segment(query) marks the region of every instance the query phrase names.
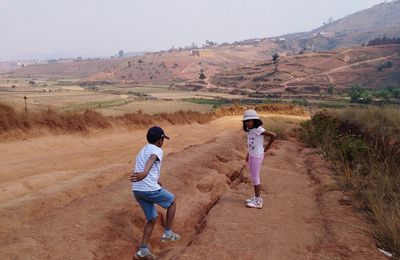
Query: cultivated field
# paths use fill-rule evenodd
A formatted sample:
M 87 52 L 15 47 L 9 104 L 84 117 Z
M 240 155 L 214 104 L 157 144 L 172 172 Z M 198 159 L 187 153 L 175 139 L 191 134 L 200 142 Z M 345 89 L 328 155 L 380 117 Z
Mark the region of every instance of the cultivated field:
M 29 111 L 39 111 L 48 109 L 52 109 L 62 111 L 83 111 L 88 109 L 97 110 L 107 115 L 117 115 L 141 111 L 152 114 L 167 112 L 175 112 L 181 110 L 190 110 L 202 112 L 206 112 L 211 110 L 212 106 L 208 104 L 197 104 L 193 102 L 189 102 L 188 99 L 198 98 L 207 99 L 218 99 L 222 98 L 237 99 L 242 98 L 242 96 L 219 93 L 211 93 L 196 91 L 190 91 L 170 90 L 166 85 L 134 85 L 130 86 L 110 85 L 94 87 L 83 87 L 78 85 L 76 81 L 65 79 L 60 80 L 44 79 L 37 80 L 23 79 L 8 79 L 6 80 L 0 80 L 0 102 L 6 104 L 10 105 L 18 110 L 23 110 L 25 106 L 24 96 L 27 96 L 27 106 Z M 29 84 L 31 80 L 35 84 Z

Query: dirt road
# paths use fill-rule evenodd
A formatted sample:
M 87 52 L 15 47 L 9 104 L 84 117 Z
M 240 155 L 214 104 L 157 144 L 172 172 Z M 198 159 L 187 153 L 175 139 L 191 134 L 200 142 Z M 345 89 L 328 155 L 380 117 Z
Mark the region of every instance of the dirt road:
M 246 209 L 243 200 L 251 195 L 251 185 L 246 177 L 237 177 L 244 161 L 244 138 L 238 117 L 225 117 L 204 125 L 169 126 L 165 130 L 172 138 L 165 148 L 166 155 L 161 182 L 177 195 L 178 203 L 175 230 L 183 235 L 183 240 L 175 244 L 162 245 L 159 241 L 162 229 L 163 216 L 156 227 L 151 244 L 155 253 L 166 259 L 382 259 L 367 232 L 367 226 L 352 210 L 346 202 L 347 198 L 337 190 L 328 164 L 322 160 L 318 154 L 295 141 L 278 141 L 268 155 L 263 166 L 263 194 L 265 205 L 261 210 Z M 1 143 L 0 182 L 0 259 L 131 259 L 139 244 L 145 217 L 131 195 L 128 175 L 135 155 L 144 143 L 145 130 L 115 129 L 109 132 L 87 137 L 65 136 L 52 136 L 17 142 Z
M 225 193 L 204 221 L 204 228 L 191 245 L 178 255 L 180 259 L 206 259 L 210 256 L 214 259 L 230 259 L 233 255 L 238 259 L 384 259 L 378 252 L 372 241 L 366 234 L 366 226 L 348 205 L 342 203 L 348 200 L 341 192 L 337 191 L 328 163 L 322 160 L 319 154 L 312 150 L 305 148 L 302 143 L 283 141 L 278 141 L 266 159 L 262 169 L 262 180 L 264 184 L 262 192 L 264 203 L 263 209 L 257 210 L 248 209 L 243 206 L 243 201 L 251 195 L 251 186 L 247 183 L 243 183 Z

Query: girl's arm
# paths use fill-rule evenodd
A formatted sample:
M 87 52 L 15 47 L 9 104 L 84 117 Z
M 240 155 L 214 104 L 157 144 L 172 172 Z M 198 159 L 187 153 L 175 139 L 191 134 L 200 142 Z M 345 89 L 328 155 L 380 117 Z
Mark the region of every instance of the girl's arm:
M 264 148 L 264 153 L 268 151 L 270 148 L 272 144 L 275 140 L 277 137 L 277 136 L 274 132 L 270 131 L 265 131 L 261 134 L 268 137 L 269 137 L 269 141 L 268 143 Z
M 131 174 L 130 181 L 133 182 L 137 182 L 143 180 L 148 174 L 153 166 L 153 165 L 158 158 L 157 155 L 153 154 L 152 154 L 148 160 L 147 160 L 144 171 L 139 173 L 135 172 Z

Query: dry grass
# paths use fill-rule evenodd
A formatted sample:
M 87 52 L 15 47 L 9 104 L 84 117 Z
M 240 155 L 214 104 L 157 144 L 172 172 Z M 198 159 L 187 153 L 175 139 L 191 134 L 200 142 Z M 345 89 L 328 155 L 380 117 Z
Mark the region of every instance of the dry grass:
M 273 116 L 271 115 L 262 118 L 264 124 L 264 128 L 268 130 L 272 131 L 277 134 L 277 138 L 281 140 L 290 140 L 297 139 L 298 133 L 300 129 L 300 123 L 308 119 L 305 117 L 297 117 L 285 115 L 278 114 Z
M 396 106 L 386 108 L 374 108 L 345 110 L 341 113 L 321 113 L 316 115 L 309 121 L 303 124 L 302 138 L 306 142 L 316 147 L 322 147 L 330 159 L 336 161 L 338 166 L 338 172 L 342 180 L 343 188 L 351 190 L 354 198 L 353 202 L 356 207 L 366 211 L 374 224 L 373 233 L 379 242 L 379 246 L 395 253 L 396 257 L 400 257 L 400 134 L 400 115 Z
M 215 116 L 239 115 L 241 115 L 245 110 L 250 109 L 254 109 L 259 112 L 264 112 L 280 114 L 307 116 L 308 114 L 302 107 L 291 104 L 279 103 L 275 103 L 271 104 L 261 104 L 253 106 L 244 106 L 240 105 L 226 106 L 221 107 L 214 111 Z
M 122 115 L 128 113 L 134 113 L 140 111 L 147 114 L 157 114 L 162 112 L 165 113 L 172 113 L 180 111 L 184 111 L 189 110 L 201 112 L 210 112 L 213 108 L 209 105 L 195 104 L 195 103 L 179 101 L 171 100 L 173 101 L 155 100 L 137 100 L 139 101 L 130 102 L 126 104 L 122 105 L 104 108 L 95 110 L 107 116 L 117 116 Z
M 64 91 L 54 92 L 56 91 L 48 92 L 27 92 L 22 92 L 9 93 L 5 92 L 0 95 L 0 102 L 11 106 L 17 110 L 24 110 L 24 96 L 28 97 L 27 101 L 29 112 L 34 111 L 36 112 L 45 110 L 49 108 L 56 110 L 75 110 L 79 108 L 83 111 L 86 109 L 93 109 L 94 107 L 89 105 L 96 103 L 101 104 L 104 102 L 109 102 L 118 99 L 123 99 L 118 95 L 89 91 Z
M 202 113 L 195 111 L 178 111 L 170 113 L 161 113 L 152 115 L 146 114 L 141 111 L 133 113 L 129 113 L 119 116 L 106 116 L 95 111 L 89 110 L 82 113 L 74 112 L 61 112 L 49 109 L 44 111 L 27 113 L 16 110 L 10 106 L 0 103 L 0 139 L 4 139 L 9 136 L 13 136 L 13 139 L 17 138 L 28 137 L 30 131 L 40 132 L 42 130 L 58 134 L 69 133 L 87 133 L 92 129 L 99 129 L 110 128 L 114 125 L 132 127 L 144 127 L 159 123 L 171 124 L 206 123 L 219 117 L 233 115 L 240 115 L 247 107 L 236 105 L 228 107 L 223 107 L 211 112 Z M 269 104 L 267 105 L 258 105 L 254 108 L 261 112 L 280 113 L 299 115 L 306 114 L 301 108 L 288 104 Z
M 35 112 L 27 113 L 15 111 L 12 107 L 2 104 L 0 104 L 0 134 L 17 129 L 26 132 L 33 128 L 45 128 L 48 130 L 59 133 L 60 132 L 88 132 L 90 128 L 107 128 L 111 126 L 109 120 L 99 113 L 89 110 L 82 113 L 63 113 L 54 111 L 49 109 L 41 112 Z
M 194 122 L 199 123 L 201 124 L 210 122 L 214 117 L 212 113 L 201 113 L 194 111 L 189 111 L 191 110 L 187 111 L 180 111 L 172 113 L 163 113 L 156 115 L 165 120 L 173 124 L 184 124 Z

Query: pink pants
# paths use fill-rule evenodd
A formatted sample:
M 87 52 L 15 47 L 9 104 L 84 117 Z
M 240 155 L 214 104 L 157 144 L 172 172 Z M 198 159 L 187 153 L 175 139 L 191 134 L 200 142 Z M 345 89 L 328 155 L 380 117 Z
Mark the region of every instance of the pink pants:
M 253 185 L 260 185 L 260 172 L 263 161 L 263 158 L 249 156 L 248 165 L 252 181 Z

